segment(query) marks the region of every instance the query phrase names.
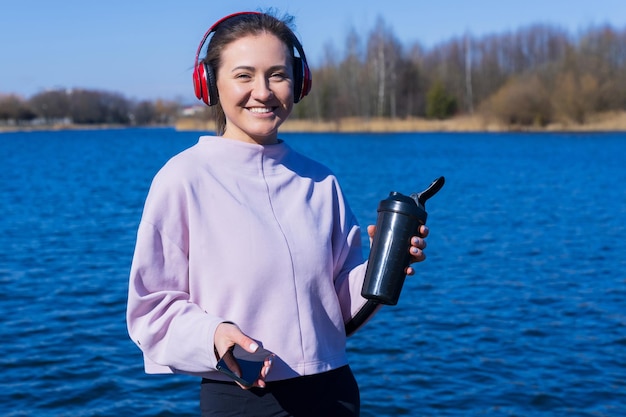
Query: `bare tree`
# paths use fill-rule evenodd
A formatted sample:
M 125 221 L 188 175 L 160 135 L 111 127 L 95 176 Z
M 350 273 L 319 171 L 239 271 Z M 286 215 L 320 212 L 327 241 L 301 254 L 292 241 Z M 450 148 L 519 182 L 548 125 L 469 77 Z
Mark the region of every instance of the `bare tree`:
M 53 123 L 70 117 L 70 92 L 66 90 L 51 90 L 39 93 L 30 98 L 29 102 L 31 106 L 39 116 L 43 118 L 48 123 Z
M 363 88 L 363 84 L 367 82 L 367 75 L 364 69 L 362 43 L 355 29 L 353 27 L 348 34 L 345 43 L 346 53 L 345 58 L 340 65 L 339 77 L 341 78 L 340 85 L 345 87 L 347 98 L 346 104 L 347 108 L 344 107 L 349 116 L 356 116 L 370 113 L 368 94 Z
M 376 115 L 380 117 L 385 116 L 385 104 L 389 102 L 389 114 L 395 117 L 396 105 L 397 80 L 396 76 L 400 59 L 402 54 L 402 49 L 400 43 L 392 32 L 386 25 L 382 17 L 378 17 L 374 30 L 369 35 L 367 46 L 367 61 L 372 72 L 371 78 L 375 83 L 376 91 L 374 100 L 376 104 Z
M 36 113 L 32 110 L 27 101 L 16 95 L 8 95 L 4 96 L 0 96 L 0 121 L 4 121 L 5 123 L 18 124 L 18 125 L 24 122 L 28 122 L 36 118 Z

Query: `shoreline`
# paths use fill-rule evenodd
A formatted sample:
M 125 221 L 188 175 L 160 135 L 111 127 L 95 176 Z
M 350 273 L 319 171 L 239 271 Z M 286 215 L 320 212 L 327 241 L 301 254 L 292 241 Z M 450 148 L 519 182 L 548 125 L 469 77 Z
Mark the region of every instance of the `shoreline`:
M 420 118 L 398 119 L 376 118 L 347 118 L 334 121 L 317 121 L 293 119 L 288 120 L 281 126 L 280 131 L 286 133 L 400 133 L 423 132 L 493 133 L 502 132 L 534 132 L 538 133 L 559 132 L 626 132 L 626 111 L 591 115 L 585 124 L 578 124 L 569 122 L 553 123 L 543 127 L 537 126 L 521 126 L 507 125 L 475 115 L 471 116 L 465 115 L 443 120 L 432 120 Z M 149 126 L 97 125 L 79 125 L 71 124 L 24 126 L 0 126 L 0 133 L 39 131 L 82 130 L 141 128 L 173 128 L 179 131 L 214 131 L 214 122 L 190 118 L 181 118 L 172 125 Z
M 626 111 L 592 115 L 585 124 L 565 123 L 553 123 L 544 127 L 532 126 L 519 126 L 507 125 L 475 115 L 471 116 L 464 115 L 444 120 L 432 120 L 420 118 L 398 119 L 372 118 L 348 118 L 330 122 L 292 119 L 287 120 L 280 128 L 280 132 L 291 133 L 400 133 L 423 132 L 452 132 L 467 133 L 474 132 L 478 133 L 499 132 L 535 132 L 539 133 L 556 132 L 626 132 Z M 195 119 L 181 119 L 175 125 L 176 129 L 181 131 L 196 130 L 214 130 L 214 122 Z

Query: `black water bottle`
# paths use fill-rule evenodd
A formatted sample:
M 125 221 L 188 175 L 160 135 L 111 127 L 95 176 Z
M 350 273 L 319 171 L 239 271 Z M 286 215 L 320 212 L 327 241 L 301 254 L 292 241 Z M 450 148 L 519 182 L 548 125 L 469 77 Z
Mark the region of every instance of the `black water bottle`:
M 388 198 L 381 201 L 378 207 L 378 214 L 375 234 L 370 252 L 369 259 L 362 291 L 362 296 L 382 304 L 393 305 L 397 304 L 406 275 L 405 269 L 410 265 L 411 256 L 409 252 L 411 237 L 418 234 L 420 226 L 426 224 L 427 214 L 425 207 L 425 202 L 442 188 L 445 181 L 444 177 L 439 177 L 423 192 L 406 196 L 396 192 L 391 192 Z

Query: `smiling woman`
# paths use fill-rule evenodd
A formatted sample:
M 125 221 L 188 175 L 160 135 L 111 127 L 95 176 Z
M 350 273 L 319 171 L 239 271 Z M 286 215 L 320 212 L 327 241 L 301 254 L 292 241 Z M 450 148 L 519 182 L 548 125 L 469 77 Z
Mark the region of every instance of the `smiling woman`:
M 196 97 L 209 106 L 216 106 L 216 133 L 223 136 L 227 127 L 227 118 L 223 107 L 230 104 L 249 109 L 257 113 L 271 113 L 275 122 L 274 131 L 267 132 L 257 139 L 264 141 L 263 136 L 275 136 L 269 140 L 275 142 L 278 128 L 291 112 L 293 103 L 297 103 L 310 92 L 311 84 L 311 74 L 304 51 L 300 43 L 289 27 L 290 16 L 281 21 L 266 14 L 244 12 L 227 16 L 216 23 L 208 30 L 198 48 L 193 78 Z M 199 56 L 205 43 L 212 34 L 205 58 L 199 63 Z M 227 98 L 223 96 L 233 87 L 233 96 Z M 289 97 L 283 93 L 291 93 Z M 269 101 L 269 107 L 264 104 Z M 237 124 L 233 123 L 233 130 Z
M 367 265 L 362 256 L 360 227 L 345 198 L 335 175 L 326 167 L 297 152 L 279 138 L 278 131 L 296 103 L 308 94 L 312 80 L 303 49 L 286 22 L 264 13 L 246 12 L 228 16 L 211 27 L 198 48 L 193 78 L 196 97 L 217 109 L 217 136 L 201 136 L 197 144 L 173 157 L 156 175 L 146 199 L 130 273 L 127 318 L 129 335 L 143 352 L 147 373 L 182 373 L 202 377 L 200 403 L 203 416 L 245 415 L 358 416 L 360 408 L 360 391 L 347 361 L 345 328 L 368 301 L 360 295 Z M 406 251 L 412 262 L 423 261 L 427 228 L 423 225 L 406 244 Z M 211 34 L 205 59 L 198 58 L 203 45 Z M 372 225 L 367 231 L 372 238 L 376 229 Z
M 292 60 L 284 43 L 273 35 L 264 33 L 257 36 L 248 36 L 233 42 L 223 51 L 221 64 L 217 72 L 217 88 L 221 92 L 219 100 L 226 118 L 226 127 L 222 136 L 249 142 L 263 144 L 274 144 L 278 142 L 278 129 L 291 113 L 293 106 L 293 69 Z

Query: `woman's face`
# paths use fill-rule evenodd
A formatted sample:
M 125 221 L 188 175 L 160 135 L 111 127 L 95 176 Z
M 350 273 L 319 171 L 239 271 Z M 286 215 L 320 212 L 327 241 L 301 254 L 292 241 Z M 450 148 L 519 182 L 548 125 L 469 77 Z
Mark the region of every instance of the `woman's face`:
M 291 113 L 293 106 L 293 76 L 292 59 L 286 45 L 274 35 L 266 33 L 246 36 L 227 45 L 222 52 L 221 64 L 217 71 L 217 86 L 220 102 L 226 117 L 225 137 L 252 143 L 267 144 L 277 143 L 278 137 L 278 129 Z

